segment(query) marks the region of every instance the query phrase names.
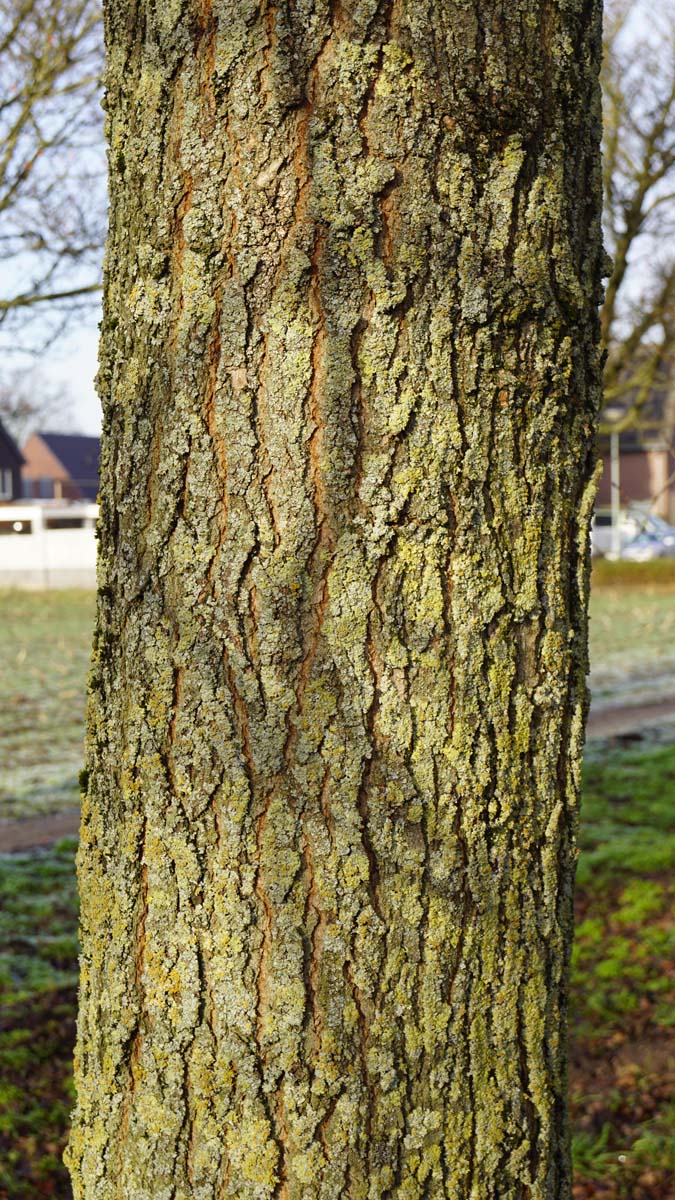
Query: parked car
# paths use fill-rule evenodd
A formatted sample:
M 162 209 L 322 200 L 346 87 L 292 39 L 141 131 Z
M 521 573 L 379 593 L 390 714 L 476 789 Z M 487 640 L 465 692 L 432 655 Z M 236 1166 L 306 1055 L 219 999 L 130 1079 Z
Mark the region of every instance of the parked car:
M 636 535 L 643 532 L 647 533 L 661 541 L 668 550 L 669 554 L 675 555 L 675 526 L 671 525 L 662 518 L 653 514 L 645 514 L 637 510 L 629 509 L 626 515 L 626 521 L 637 526 Z
M 675 527 L 668 524 L 663 518 L 634 507 L 621 510 L 619 524 L 619 557 L 635 561 L 646 561 L 653 558 L 675 556 Z M 603 507 L 595 510 L 590 537 L 593 556 L 603 556 L 612 554 L 614 547 L 612 516 L 611 509 Z
M 622 560 L 638 562 L 650 561 L 659 558 L 668 557 L 672 552 L 662 539 L 655 536 L 650 532 L 642 531 L 620 550 L 620 556 Z

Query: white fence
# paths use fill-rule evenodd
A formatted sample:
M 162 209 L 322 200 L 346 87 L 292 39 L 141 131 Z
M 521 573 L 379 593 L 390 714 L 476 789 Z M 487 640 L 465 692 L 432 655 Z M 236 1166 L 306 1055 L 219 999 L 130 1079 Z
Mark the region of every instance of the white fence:
M 0 504 L 0 588 L 44 589 L 77 587 L 90 588 L 95 587 L 96 567 L 95 527 L 98 511 L 96 503 Z

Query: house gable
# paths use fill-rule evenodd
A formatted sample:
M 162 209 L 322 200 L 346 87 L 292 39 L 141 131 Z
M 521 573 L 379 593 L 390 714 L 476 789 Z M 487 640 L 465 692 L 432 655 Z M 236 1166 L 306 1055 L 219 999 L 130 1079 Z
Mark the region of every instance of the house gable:
M 53 497 L 67 499 L 86 499 L 94 501 L 98 493 L 98 462 L 100 447 L 100 439 L 88 436 L 45 433 L 33 433 L 23 448 L 26 464 L 23 470 L 24 490 L 31 497 Z
M 100 439 L 92 436 L 45 433 L 40 435 L 44 444 L 57 460 L 65 471 L 71 487 L 77 489 L 79 497 L 95 501 L 99 491 L 99 473 Z
M 27 440 L 23 448 L 24 464 L 22 472 L 25 495 L 31 498 L 65 498 L 64 485 L 69 483 L 69 476 L 63 465 L 53 453 L 39 433 L 33 433 Z

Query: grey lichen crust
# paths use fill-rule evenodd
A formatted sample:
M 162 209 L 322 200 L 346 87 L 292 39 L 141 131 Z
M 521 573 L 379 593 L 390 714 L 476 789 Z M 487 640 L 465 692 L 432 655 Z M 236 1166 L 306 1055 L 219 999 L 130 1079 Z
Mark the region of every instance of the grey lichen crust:
M 82 902 L 82 975 L 77 1066 L 78 1103 L 68 1155 L 76 1200 L 568 1200 L 570 1188 L 565 1101 L 565 1000 L 587 659 L 588 521 L 593 492 L 593 424 L 598 398 L 600 0 L 281 0 L 107 0 L 107 100 L 111 174 L 111 218 L 99 382 L 105 413 L 98 624 L 90 686 L 88 756 L 79 867 Z

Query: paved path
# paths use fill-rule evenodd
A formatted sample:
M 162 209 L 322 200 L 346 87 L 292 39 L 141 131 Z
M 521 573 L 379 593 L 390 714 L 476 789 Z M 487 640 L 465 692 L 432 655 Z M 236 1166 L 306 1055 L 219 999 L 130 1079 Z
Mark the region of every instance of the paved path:
M 15 821 L 0 821 L 0 853 L 7 853 L 32 848 L 49 845 L 63 837 L 77 835 L 79 831 L 79 810 L 71 810 L 67 812 L 50 815 L 46 815 Z
M 598 711 L 591 711 L 587 729 L 588 737 L 594 739 L 619 736 L 657 725 L 664 721 L 675 720 L 675 695 L 638 703 L 603 707 Z M 71 810 L 66 812 L 16 821 L 0 821 L 0 854 L 49 845 L 63 837 L 77 835 L 79 830 L 79 811 Z
M 609 705 L 596 711 L 591 710 L 587 727 L 588 738 L 600 739 L 635 732 L 671 721 L 675 721 L 675 695 L 661 697 L 657 700 L 648 700 L 630 703 Z

